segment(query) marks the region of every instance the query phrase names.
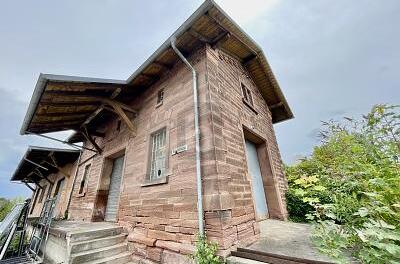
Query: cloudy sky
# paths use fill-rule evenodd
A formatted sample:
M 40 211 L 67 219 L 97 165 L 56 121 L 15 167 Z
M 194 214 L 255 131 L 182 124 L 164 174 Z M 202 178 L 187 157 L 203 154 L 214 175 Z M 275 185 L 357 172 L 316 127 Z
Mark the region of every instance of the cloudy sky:
M 295 119 L 275 125 L 276 131 L 284 161 L 290 163 L 300 156 L 309 154 L 317 141 L 316 137 L 321 121 L 344 116 L 357 116 L 368 111 L 372 105 L 379 103 L 400 103 L 400 50 L 400 0 L 323 0 L 300 1 L 296 0 L 216 0 L 233 19 L 258 42 L 264 51 L 295 115 Z M 147 1 L 119 0 L 75 0 L 63 1 L 41 0 L 30 1 L 14 0 L 1 0 L 0 5 L 0 138 L 0 196 L 11 197 L 31 194 L 26 187 L 8 181 L 28 145 L 54 146 L 53 142 L 29 136 L 19 136 L 19 130 L 36 81 L 40 72 L 47 73 L 121 79 L 127 79 L 145 60 L 203 1 L 199 0 L 151 0 Z

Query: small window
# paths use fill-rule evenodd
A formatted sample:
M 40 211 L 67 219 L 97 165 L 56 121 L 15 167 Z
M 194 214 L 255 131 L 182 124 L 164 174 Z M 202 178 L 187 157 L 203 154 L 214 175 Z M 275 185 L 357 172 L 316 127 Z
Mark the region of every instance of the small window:
M 59 195 L 60 191 L 60 190 L 63 186 L 64 182 L 64 178 L 63 178 L 61 179 L 57 182 L 57 183 L 54 194 L 53 193 L 53 197 L 55 197 Z
M 163 103 L 164 95 L 164 89 L 160 89 L 162 90 L 158 91 L 157 98 L 157 105 L 159 105 Z
M 41 189 L 38 186 L 36 190 L 36 192 L 35 190 L 32 206 L 31 204 L 30 214 L 32 214 L 34 210 L 35 206 L 37 202 L 38 197 Z
M 42 188 L 44 189 L 41 189 L 39 200 L 39 203 L 42 203 L 44 196 L 45 193 L 47 189 L 47 185 Z
M 166 155 L 166 129 L 164 128 L 155 133 L 151 136 L 151 146 L 150 174 L 150 181 L 159 179 L 160 178 L 164 177 L 165 173 Z
M 86 184 L 87 179 L 91 165 L 92 164 L 89 164 L 85 166 L 84 173 L 81 181 L 79 190 L 79 194 L 83 194 L 84 192 L 84 191 Z
M 251 106 L 253 106 L 253 99 L 252 94 L 249 88 L 247 88 L 242 82 L 241 86 L 242 90 L 243 98 L 244 101 Z

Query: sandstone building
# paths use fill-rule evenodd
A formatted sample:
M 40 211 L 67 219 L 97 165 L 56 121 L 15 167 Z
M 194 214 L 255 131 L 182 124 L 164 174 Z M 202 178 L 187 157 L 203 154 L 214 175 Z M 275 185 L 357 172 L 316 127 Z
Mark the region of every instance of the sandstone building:
M 285 191 L 287 186 L 273 125 L 294 117 L 260 47 L 219 7 L 212 1 L 208 0 L 136 71 L 126 80 L 115 80 L 41 74 L 34 92 L 21 130 L 22 134 L 42 134 L 73 129 L 75 133 L 68 140 L 69 144 L 83 143 L 82 151 L 77 161 L 70 160 L 70 184 L 64 184 L 67 193 L 71 193 L 64 202 L 69 208 L 61 209 L 68 220 L 92 222 L 104 221 L 117 223 L 125 228 L 129 233 L 130 248 L 133 254 L 158 262 L 164 262 L 167 254 L 186 254 L 192 252 L 199 228 L 197 200 L 199 196 L 197 176 L 200 170 L 204 227 L 208 238 L 219 243 L 221 255 L 226 255 L 238 245 L 246 245 L 255 241 L 259 233 L 257 221 L 267 218 L 286 219 Z M 196 140 L 195 109 L 198 109 L 200 167 L 196 167 Z M 173 43 L 193 67 L 197 75 L 194 79 L 192 72 L 173 47 Z M 193 89 L 193 83 L 197 83 L 197 95 Z M 198 108 L 194 104 L 198 97 Z

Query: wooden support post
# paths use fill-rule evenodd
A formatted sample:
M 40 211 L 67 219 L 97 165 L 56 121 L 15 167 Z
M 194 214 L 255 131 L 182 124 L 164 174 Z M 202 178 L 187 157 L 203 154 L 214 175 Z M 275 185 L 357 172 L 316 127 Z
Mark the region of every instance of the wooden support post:
M 115 111 L 118 115 L 124 122 L 127 126 L 133 135 L 136 136 L 136 133 L 135 128 L 132 122 L 128 116 L 126 114 L 123 109 L 123 108 L 120 103 L 110 100 L 109 99 L 107 103 L 115 110 Z
M 69 174 L 64 170 L 60 167 L 59 167 L 55 158 L 53 154 L 55 153 L 50 153 L 50 155 L 49 155 L 53 163 L 53 164 L 47 161 L 43 161 L 46 163 L 55 168 L 59 171 L 62 173 L 60 174 L 62 174 L 68 178 L 72 175 Z
M 132 113 L 137 114 L 137 110 L 136 110 L 125 104 L 114 100 L 109 99 L 105 98 L 107 99 L 103 99 L 103 102 L 111 106 L 112 106 L 115 110 L 114 105 L 117 105 L 124 110 Z
M 23 183 L 33 192 L 35 192 L 35 189 L 32 187 L 26 182 Z
M 34 171 L 38 176 L 44 179 L 50 183 L 52 185 L 53 185 L 55 184 L 42 174 L 38 168 L 37 167 Z
M 32 180 L 36 185 L 38 188 L 43 189 L 43 188 L 36 180 L 32 179 Z
M 85 127 L 87 126 L 84 126 L 81 132 L 85 138 L 85 139 L 89 141 L 97 151 L 98 153 L 102 153 L 102 149 L 98 146 L 94 139 L 92 138 L 88 132 L 87 128 Z

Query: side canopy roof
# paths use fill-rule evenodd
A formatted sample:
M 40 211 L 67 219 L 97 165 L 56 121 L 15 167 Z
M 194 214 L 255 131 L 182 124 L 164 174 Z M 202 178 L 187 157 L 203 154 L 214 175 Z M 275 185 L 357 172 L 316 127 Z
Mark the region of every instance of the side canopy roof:
M 170 37 L 126 80 L 113 80 L 41 74 L 36 86 L 21 129 L 21 134 L 36 133 L 45 133 L 72 129 L 80 132 L 83 125 L 90 130 L 95 130 L 97 125 L 115 111 L 115 103 L 122 107 L 139 93 L 159 80 L 179 59 L 171 47 L 171 38 L 176 38 L 176 45 L 184 54 L 188 55 L 205 43 L 217 47 L 240 60 L 248 71 L 261 92 L 270 109 L 274 123 L 290 119 L 293 115 L 283 94 L 260 47 L 212 0 L 206 0 Z M 133 113 L 133 109 L 125 109 Z
M 70 163 L 74 162 L 78 159 L 80 152 L 79 150 L 69 149 L 43 148 L 45 147 L 30 146 L 19 163 L 10 181 L 20 181 L 26 183 L 35 183 L 47 178 L 50 174 L 58 172 L 60 168 Z

